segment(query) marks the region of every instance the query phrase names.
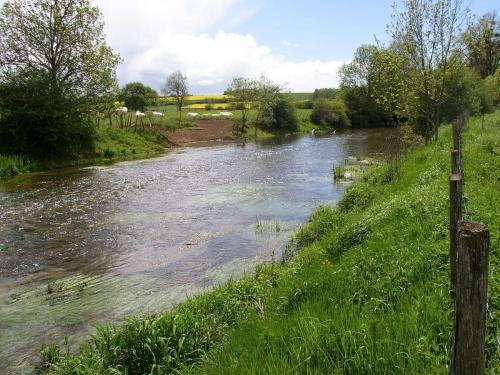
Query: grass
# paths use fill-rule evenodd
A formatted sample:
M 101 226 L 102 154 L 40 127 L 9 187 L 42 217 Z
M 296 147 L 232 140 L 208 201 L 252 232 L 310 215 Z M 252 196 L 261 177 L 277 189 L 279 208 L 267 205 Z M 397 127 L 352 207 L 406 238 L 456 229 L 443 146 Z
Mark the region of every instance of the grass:
M 13 177 L 20 174 L 67 167 L 106 164 L 119 161 L 132 160 L 157 156 L 165 151 L 164 145 L 165 140 L 158 134 L 140 129 L 122 129 L 114 127 L 115 128 L 102 128 L 96 129 L 95 148 L 94 154 L 72 159 L 36 160 L 26 156 L 4 156 L 0 155 L 0 178 L 6 178 Z
M 0 178 L 12 177 L 22 173 L 34 172 L 34 171 L 38 170 L 39 166 L 37 162 L 31 158 L 26 156 L 14 155 L 0 155 Z
M 289 261 L 260 265 L 254 274 L 194 298 L 161 315 L 133 318 L 123 325 L 100 327 L 96 335 L 82 344 L 79 355 L 68 354 L 53 345 L 44 350 L 45 372 L 61 374 L 137 374 L 141 373 L 158 374 L 176 373 L 195 374 L 344 374 L 411 374 L 446 373 L 452 329 L 452 302 L 449 295 L 448 224 L 448 183 L 451 142 L 450 126 L 443 126 L 439 141 L 410 153 L 401 160 L 396 175 L 389 165 L 379 165 L 363 175 L 360 181 L 349 189 L 336 208 L 326 206 L 318 208 L 308 223 L 296 233 L 287 251 Z M 500 304 L 499 283 L 499 217 L 495 208 L 499 206 L 498 184 L 500 177 L 498 165 L 500 112 L 485 117 L 483 125 L 479 119 L 471 119 L 464 132 L 465 218 L 484 222 L 489 226 L 491 235 L 489 284 L 489 302 L 491 310 L 487 323 L 487 372 L 494 375 L 500 366 L 497 338 Z
M 157 155 L 164 152 L 164 141 L 160 136 L 155 133 L 146 131 L 139 129 L 135 131 L 131 129 L 106 128 L 97 129 L 96 146 L 96 156 L 108 159 L 130 159 L 139 158 Z

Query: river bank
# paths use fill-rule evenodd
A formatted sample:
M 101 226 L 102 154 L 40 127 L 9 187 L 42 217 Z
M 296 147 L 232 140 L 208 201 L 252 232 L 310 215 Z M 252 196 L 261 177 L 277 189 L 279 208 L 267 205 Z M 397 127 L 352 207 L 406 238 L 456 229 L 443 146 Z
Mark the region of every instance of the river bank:
M 45 171 L 62 168 L 90 166 L 93 165 L 107 165 L 122 161 L 144 159 L 160 155 L 164 152 L 165 148 L 164 144 L 164 140 L 160 135 L 140 129 L 136 130 L 129 129 L 109 128 L 97 128 L 95 138 L 95 155 L 87 155 L 77 158 L 58 160 L 37 160 L 27 156 L 4 156 L 0 155 L 0 179 L 5 178 L 10 178 L 22 174 Z
M 96 129 L 95 146 L 95 154 L 91 156 L 85 156 L 78 158 L 59 160 L 36 160 L 28 156 L 19 155 L 9 156 L 0 156 L 0 179 L 10 178 L 22 174 L 45 171 L 61 168 L 106 165 L 118 162 L 145 159 L 161 155 L 167 149 L 192 145 L 213 144 L 223 142 L 232 142 L 241 140 L 233 132 L 234 120 L 199 120 L 188 122 L 186 127 L 163 127 L 157 126 L 153 128 L 137 129 L 133 128 L 103 127 Z M 307 134 L 314 130 L 318 130 L 317 134 L 323 134 L 329 132 L 325 129 L 315 126 L 305 120 L 301 120 L 298 132 L 290 134 L 280 133 L 273 133 L 250 127 L 244 141 L 260 141 L 282 136 Z
M 100 327 L 96 336 L 82 344 L 79 355 L 68 355 L 51 345 L 43 353 L 44 371 L 62 374 L 114 371 L 133 373 L 234 373 L 327 373 L 334 372 L 383 374 L 388 373 L 440 373 L 446 371 L 452 327 L 452 304 L 448 291 L 448 189 L 450 138 L 450 126 L 443 126 L 437 142 L 410 153 L 398 164 L 376 166 L 348 191 L 335 208 L 325 206 L 319 208 L 306 225 L 296 232 L 286 252 L 286 262 L 273 262 L 258 266 L 254 273 L 193 298 L 168 312 L 153 316 L 133 318 L 123 325 Z M 500 304 L 498 274 L 499 219 L 495 209 L 499 205 L 498 188 L 499 170 L 497 166 L 500 112 L 481 119 L 472 119 L 465 129 L 463 150 L 465 175 L 466 217 L 489 225 L 491 236 L 489 300 L 491 308 L 487 324 L 487 365 L 489 374 L 500 366 L 496 337 Z

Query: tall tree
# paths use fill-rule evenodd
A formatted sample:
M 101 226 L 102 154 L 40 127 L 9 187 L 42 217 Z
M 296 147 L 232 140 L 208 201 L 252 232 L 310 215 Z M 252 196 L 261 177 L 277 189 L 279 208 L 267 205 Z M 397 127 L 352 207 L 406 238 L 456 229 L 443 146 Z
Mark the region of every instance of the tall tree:
M 393 46 L 402 53 L 415 73 L 414 87 L 419 100 L 414 117 L 418 130 L 423 134 L 427 143 L 433 137 L 437 138 L 437 128 L 442 119 L 441 109 L 446 95 L 445 88 L 451 53 L 458 45 L 461 33 L 467 21 L 468 11 L 463 0 L 403 0 L 403 9 L 399 9 L 395 4 L 391 22 L 388 28 L 393 40 Z
M 257 96 L 258 83 L 254 80 L 248 78 L 240 77 L 235 77 L 232 81 L 228 88 L 225 92 L 229 95 L 233 97 L 235 102 L 237 106 L 241 111 L 241 132 L 244 133 L 246 132 L 248 125 L 248 114 L 249 110 L 248 106 L 256 100 Z
M 492 74 L 500 67 L 500 21 L 498 20 L 496 12 L 492 12 L 486 14 L 474 23 L 470 25 L 466 31 L 462 36 L 462 41 L 465 48 L 465 58 L 468 65 L 478 71 L 483 79 Z
M 257 115 L 255 120 L 256 130 L 257 126 L 271 128 L 275 123 L 274 109 L 281 98 L 281 93 L 283 89 L 280 85 L 273 82 L 263 74 L 257 82 L 256 89 L 256 97 Z
M 373 98 L 373 89 L 375 57 L 379 51 L 379 48 L 373 45 L 362 45 L 356 51 L 352 62 L 343 65 L 339 72 L 341 87 L 341 95 L 348 109 L 350 119 L 353 127 L 361 127 L 378 126 L 389 122 L 388 118 L 380 106 Z
M 163 95 L 169 96 L 175 98 L 177 108 L 179 112 L 179 123 L 183 122 L 182 121 L 182 109 L 185 99 L 188 95 L 188 91 L 187 78 L 180 70 L 174 72 L 167 77 L 166 82 L 162 89 Z
M 104 23 L 101 12 L 87 0 L 7 0 L 0 11 L 0 95 L 6 99 L 0 101 L 0 148 L 3 152 L 31 154 L 40 158 L 45 158 L 74 156 L 93 151 L 93 128 L 88 114 L 98 97 L 110 96 L 117 87 L 115 70 L 120 59 L 106 43 L 103 31 Z
M 156 91 L 150 87 L 143 84 L 139 82 L 133 82 L 127 84 L 123 87 L 119 96 L 119 99 L 125 103 L 125 106 L 133 110 L 137 110 L 142 111 L 148 106 L 155 105 L 158 95 Z
M 107 45 L 103 31 L 104 25 L 103 16 L 97 7 L 91 5 L 90 0 L 10 0 L 5 2 L 0 12 L 0 75 L 3 79 L 15 77 L 35 71 L 50 78 L 51 84 L 61 90 L 64 95 L 72 95 L 81 99 L 87 99 L 108 93 L 116 87 L 115 69 L 121 58 Z

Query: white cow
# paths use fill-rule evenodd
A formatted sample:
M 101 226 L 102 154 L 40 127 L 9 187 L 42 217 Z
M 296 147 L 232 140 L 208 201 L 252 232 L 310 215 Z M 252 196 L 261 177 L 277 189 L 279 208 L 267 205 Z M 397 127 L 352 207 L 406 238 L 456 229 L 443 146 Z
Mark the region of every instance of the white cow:
M 152 112 L 152 115 L 156 117 L 164 117 L 165 115 L 163 113 L 159 112 Z
M 225 117 L 229 117 L 233 116 L 233 113 L 231 112 L 221 111 L 219 114 L 220 116 Z
M 128 108 L 126 107 L 117 107 L 113 112 L 113 114 L 119 116 L 124 115 L 128 113 Z
M 136 111 L 136 117 L 144 117 L 146 116 L 145 113 L 138 111 Z

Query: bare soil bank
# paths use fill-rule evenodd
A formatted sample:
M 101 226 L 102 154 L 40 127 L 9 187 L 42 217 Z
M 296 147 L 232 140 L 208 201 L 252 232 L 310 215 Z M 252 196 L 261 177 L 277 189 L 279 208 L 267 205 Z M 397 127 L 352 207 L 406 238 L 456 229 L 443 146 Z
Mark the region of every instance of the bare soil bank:
M 163 131 L 161 132 L 173 146 L 181 146 L 200 143 L 216 141 L 231 141 L 234 139 L 232 132 L 234 121 L 228 120 L 200 120 L 194 122 L 199 128 L 189 128 L 172 131 Z

